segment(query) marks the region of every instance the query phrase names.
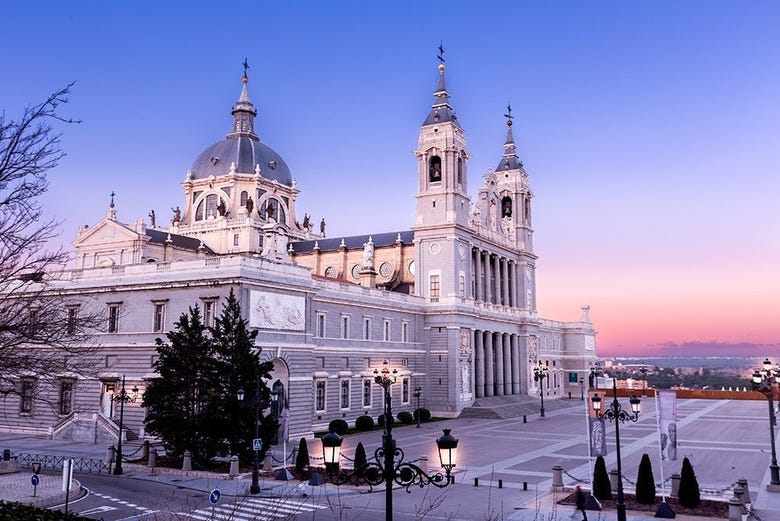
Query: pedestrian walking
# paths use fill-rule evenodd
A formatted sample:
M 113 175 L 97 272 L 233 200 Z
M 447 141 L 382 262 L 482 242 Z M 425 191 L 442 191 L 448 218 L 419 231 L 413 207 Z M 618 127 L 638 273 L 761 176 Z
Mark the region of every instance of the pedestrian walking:
M 574 518 L 577 512 L 581 512 L 583 517 L 582 518 L 583 521 L 587 521 L 587 516 L 585 508 L 586 502 L 586 493 L 582 490 L 580 485 L 577 485 L 575 489 L 575 498 L 576 508 L 574 512 L 571 517 Z

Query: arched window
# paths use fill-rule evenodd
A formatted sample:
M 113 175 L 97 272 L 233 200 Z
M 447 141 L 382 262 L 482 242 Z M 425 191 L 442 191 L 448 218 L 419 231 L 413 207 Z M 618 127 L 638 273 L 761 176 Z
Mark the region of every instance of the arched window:
M 266 219 L 273 218 L 276 222 L 285 223 L 286 219 L 285 211 L 283 206 L 276 198 L 267 198 L 261 205 L 259 211 L 260 218 Z
M 248 192 L 246 191 L 242 191 L 240 195 L 240 206 L 246 206 L 248 198 Z
M 430 158 L 429 165 L 429 182 L 437 182 L 441 181 L 441 158 L 435 155 Z
M 502 198 L 501 213 L 502 217 L 512 217 L 512 205 L 513 205 L 511 197 L 506 196 Z
M 463 184 L 464 173 L 463 168 L 463 161 L 462 157 L 458 157 L 457 162 L 457 183 L 459 184 Z
M 198 221 L 207 219 L 211 217 L 216 217 L 218 213 L 217 206 L 219 205 L 220 199 L 216 194 L 209 194 L 198 204 L 195 215 L 195 220 Z

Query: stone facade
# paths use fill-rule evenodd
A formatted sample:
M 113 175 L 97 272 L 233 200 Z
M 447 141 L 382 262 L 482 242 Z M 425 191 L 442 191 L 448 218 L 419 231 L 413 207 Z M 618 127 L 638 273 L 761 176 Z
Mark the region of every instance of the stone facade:
M 537 315 L 530 179 L 517 155 L 509 121 L 504 152 L 496 171 L 488 170 L 474 202 L 467 192 L 468 152 L 465 133 L 453 112 L 441 65 L 433 105 L 420 129 L 417 156 L 419 184 L 415 225 L 411 230 L 351 237 L 325 236 L 325 223 L 311 223 L 308 213 L 299 223 L 295 206 L 299 190 L 284 161 L 256 136 L 254 124 L 255 112 L 244 79 L 240 98 L 232 110 L 234 125 L 227 138 L 205 149 L 183 180 L 184 203 L 172 208 L 172 218 L 163 225 L 150 213 L 151 222 L 120 223 L 113 200 L 103 220 L 80 231 L 75 242 L 78 268 L 59 274 L 51 284 L 63 294 L 78 295 L 89 309 L 106 310 L 107 327 L 93 337 L 100 347 L 100 369 L 96 378 L 68 377 L 68 393 L 60 391 L 57 408 L 38 406 L 22 415 L 18 404 L 6 401 L 0 428 L 67 436 L 86 433 L 104 441 L 99 431 L 116 430 L 117 410 L 111 398 L 124 374 L 129 388 L 142 395 L 156 358 L 155 343 L 191 305 L 199 305 L 207 325 L 212 323 L 232 289 L 238 296 L 250 326 L 257 329 L 262 358 L 274 362 L 272 385 L 285 392 L 290 413 L 289 437 L 310 436 L 337 417 L 352 421 L 361 414 L 379 415 L 382 407 L 381 387 L 373 383 L 373 371 L 385 361 L 398 370 L 398 383 L 392 387 L 396 412 L 415 409 L 414 389 L 422 388 L 421 405 L 441 416 L 455 416 L 477 398 L 540 393 L 532 377 L 534 365 L 542 364 L 551 372 L 543 392 L 552 399 L 579 390 L 579 380 L 595 357 L 595 332 L 585 306 L 581 320 L 572 324 L 545 320 Z M 125 405 L 124 418 L 130 436 L 144 436 L 140 399 Z

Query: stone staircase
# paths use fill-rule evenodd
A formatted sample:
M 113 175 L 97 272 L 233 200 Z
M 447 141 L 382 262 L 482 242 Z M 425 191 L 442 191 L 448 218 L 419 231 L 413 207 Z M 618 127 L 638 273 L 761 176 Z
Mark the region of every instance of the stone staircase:
M 538 397 L 523 395 L 508 395 L 483 398 L 479 398 L 469 407 L 463 409 L 459 416 L 461 418 L 502 419 L 510 419 L 525 416 L 538 416 L 540 411 L 540 401 Z M 579 398 L 551 398 L 545 397 L 545 412 L 576 406 L 583 407 L 582 402 Z

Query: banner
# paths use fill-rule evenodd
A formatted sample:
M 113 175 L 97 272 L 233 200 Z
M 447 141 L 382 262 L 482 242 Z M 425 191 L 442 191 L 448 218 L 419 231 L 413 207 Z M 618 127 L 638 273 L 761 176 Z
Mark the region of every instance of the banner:
M 590 447 L 590 457 L 596 457 L 601 456 L 603 457 L 607 455 L 606 434 L 606 421 L 604 418 L 598 419 L 592 405 L 591 397 L 598 392 L 588 391 L 588 411 L 589 415 L 588 419 Z M 599 393 L 604 401 L 604 392 Z
M 676 392 L 673 390 L 658 390 L 658 411 L 659 417 L 658 426 L 660 438 L 661 460 L 677 460 L 677 426 L 676 403 Z

